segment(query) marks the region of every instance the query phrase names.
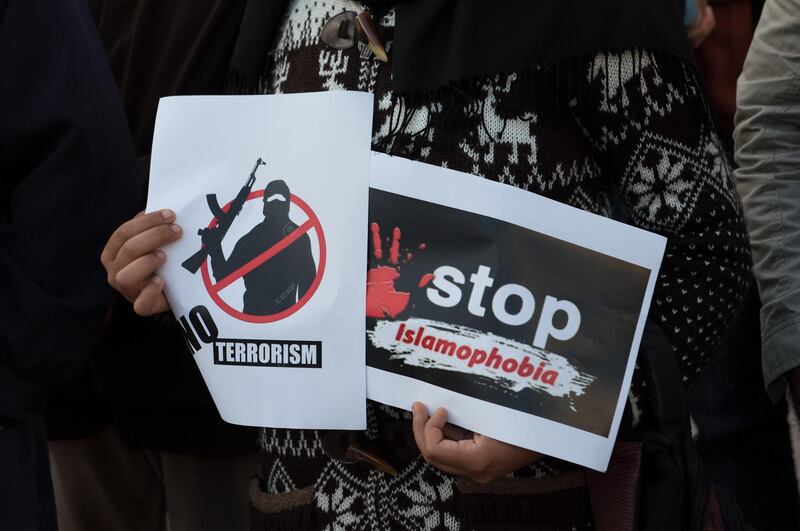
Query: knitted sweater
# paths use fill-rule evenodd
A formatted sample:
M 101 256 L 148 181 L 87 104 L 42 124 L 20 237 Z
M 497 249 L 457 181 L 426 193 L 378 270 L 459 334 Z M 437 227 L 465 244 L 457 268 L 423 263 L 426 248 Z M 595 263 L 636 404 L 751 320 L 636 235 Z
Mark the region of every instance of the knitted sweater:
M 445 91 L 424 101 L 407 102 L 391 93 L 391 65 L 380 63 L 363 43 L 342 51 L 330 48 L 318 39 L 323 25 L 343 10 L 362 11 L 362 5 L 348 0 L 295 0 L 289 10 L 274 50 L 274 67 L 265 93 L 286 93 L 320 90 L 361 90 L 375 93 L 374 148 L 413 159 L 483 176 L 601 215 L 612 216 L 612 198 L 622 205 L 631 224 L 667 236 L 668 245 L 649 314 L 669 335 L 687 384 L 697 377 L 738 307 L 747 281 L 750 257 L 739 204 L 731 180 L 731 170 L 697 84 L 686 69 L 664 57 L 638 50 L 621 51 L 472 81 L 469 91 Z M 547 492 L 554 477 L 570 475 L 576 467 L 548 457 L 504 480 L 506 487 L 484 490 L 439 471 L 411 452 L 397 478 L 361 466 L 340 463 L 323 454 L 319 432 L 265 429 L 261 441 L 264 457 L 263 476 L 252 486 L 253 529 L 438 530 L 517 528 L 551 530 L 592 528 L 586 492 L 568 488 L 569 495 L 547 500 Z M 402 426 L 410 417 L 406 412 L 368 402 L 368 439 L 395 441 L 399 447 L 413 448 L 413 441 L 402 440 Z M 646 411 L 647 388 L 635 373 L 631 400 L 634 412 Z M 380 21 L 390 56 L 393 16 L 391 12 Z

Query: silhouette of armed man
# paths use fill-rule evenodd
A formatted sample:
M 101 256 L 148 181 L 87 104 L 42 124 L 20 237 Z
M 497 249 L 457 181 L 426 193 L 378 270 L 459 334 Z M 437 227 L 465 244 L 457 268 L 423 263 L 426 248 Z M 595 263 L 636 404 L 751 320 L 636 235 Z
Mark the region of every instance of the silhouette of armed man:
M 245 287 L 243 312 L 252 315 L 270 315 L 290 308 L 305 294 L 313 282 L 316 275 L 316 266 L 313 258 L 308 233 L 303 235 L 273 257 L 243 276 Z M 226 260 L 219 243 L 209 250 L 210 261 L 214 277 L 218 283 L 283 239 L 299 227 L 289 219 L 290 193 L 288 185 L 282 180 L 270 181 L 265 190 L 263 212 L 265 219 L 237 242 L 230 255 Z

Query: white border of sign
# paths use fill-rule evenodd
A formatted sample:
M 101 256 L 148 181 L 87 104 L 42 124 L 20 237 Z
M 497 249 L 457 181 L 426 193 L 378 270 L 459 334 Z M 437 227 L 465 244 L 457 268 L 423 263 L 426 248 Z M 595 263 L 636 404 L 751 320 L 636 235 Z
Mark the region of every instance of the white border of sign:
M 638 350 L 653 292 L 666 245 L 664 237 L 562 204 L 539 195 L 472 175 L 373 152 L 370 176 L 370 187 L 487 216 L 521 226 L 648 269 L 650 275 L 608 438 L 559 423 L 470 397 L 423 382 L 367 366 L 367 398 L 409 410 L 414 400 L 422 401 L 431 410 L 439 406 L 447 409 L 450 423 L 517 445 L 601 471 L 607 468 L 625 405 Z

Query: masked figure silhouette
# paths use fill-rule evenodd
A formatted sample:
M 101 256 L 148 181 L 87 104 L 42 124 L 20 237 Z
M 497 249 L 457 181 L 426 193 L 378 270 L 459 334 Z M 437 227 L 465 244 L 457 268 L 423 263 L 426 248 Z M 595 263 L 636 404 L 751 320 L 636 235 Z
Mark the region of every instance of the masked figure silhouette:
M 244 276 L 245 290 L 243 301 L 243 313 L 262 316 L 274 314 L 289 308 L 302 298 L 313 282 L 316 274 L 316 267 L 311 251 L 310 237 L 304 234 L 286 248 Z M 229 257 L 225 258 L 219 244 L 209 252 L 213 275 L 218 282 L 249 262 L 283 239 L 298 227 L 289 219 L 290 193 L 288 185 L 282 180 L 275 180 L 268 184 L 264 192 L 263 213 L 266 218 L 238 241 Z

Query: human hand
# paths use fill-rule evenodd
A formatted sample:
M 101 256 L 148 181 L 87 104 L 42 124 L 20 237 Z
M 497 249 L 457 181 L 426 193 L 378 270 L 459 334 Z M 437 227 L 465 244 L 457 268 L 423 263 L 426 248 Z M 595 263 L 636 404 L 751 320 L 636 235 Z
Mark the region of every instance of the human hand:
M 452 475 L 465 477 L 479 483 L 486 484 L 534 462 L 541 458 L 541 454 L 501 442 L 479 434 L 468 432 L 447 423 L 447 411 L 442 408 L 437 409 L 433 416 L 429 416 L 427 409 L 423 404 L 416 402 L 412 405 L 413 417 L 413 431 L 417 446 L 427 462 L 439 469 Z
M 692 26 L 688 28 L 688 36 L 694 48 L 699 48 L 703 42 L 713 31 L 716 25 L 716 21 L 712 7 L 708 5 L 708 0 L 697 0 L 698 13 L 698 17 L 696 21 Z
M 109 284 L 133 304 L 134 310 L 138 315 L 149 316 L 169 310 L 169 304 L 163 292 L 164 286 L 163 279 L 155 275 L 155 271 L 166 261 L 166 255 L 160 248 L 179 239 L 183 233 L 181 227 L 174 223 L 176 214 L 169 210 L 161 210 L 146 214 L 142 212 L 122 225 L 112 234 L 101 255 L 101 261 L 107 272 Z

